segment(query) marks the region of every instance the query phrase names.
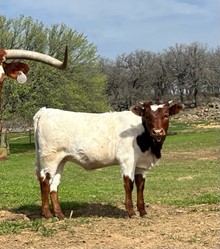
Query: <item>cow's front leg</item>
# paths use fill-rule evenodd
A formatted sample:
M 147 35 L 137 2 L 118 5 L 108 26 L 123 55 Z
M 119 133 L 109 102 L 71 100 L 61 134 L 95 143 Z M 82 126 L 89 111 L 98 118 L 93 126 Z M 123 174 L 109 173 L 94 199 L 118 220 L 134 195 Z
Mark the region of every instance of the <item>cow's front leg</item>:
M 125 204 L 126 210 L 128 213 L 129 217 L 131 217 L 136 214 L 135 213 L 133 208 L 132 195 L 133 186 L 134 182 L 127 176 L 122 177 L 124 178 L 125 197 Z
M 139 212 L 141 217 L 142 217 L 147 214 L 146 209 L 145 211 L 145 206 L 143 192 L 144 192 L 145 178 L 141 175 L 143 174 L 138 174 L 136 175 L 135 176 L 135 182 L 137 190 L 137 208 Z
M 49 174 L 47 174 L 45 179 L 42 177 L 39 178 L 41 192 L 42 208 L 42 216 L 43 216 L 48 219 L 48 218 L 52 218 L 53 217 L 50 211 L 49 204 L 49 200 L 50 186 L 49 181 L 50 177 Z
M 56 191 L 52 191 L 50 194 L 50 196 L 53 208 L 54 214 L 58 219 L 61 219 L 65 218 L 65 217 L 62 212 L 61 209 L 58 199 L 58 192 Z

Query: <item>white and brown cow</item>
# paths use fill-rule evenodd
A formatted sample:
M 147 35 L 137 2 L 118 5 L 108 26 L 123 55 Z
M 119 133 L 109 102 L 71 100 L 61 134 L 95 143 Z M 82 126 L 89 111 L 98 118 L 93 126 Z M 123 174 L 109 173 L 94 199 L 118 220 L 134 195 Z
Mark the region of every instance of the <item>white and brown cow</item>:
M 29 70 L 29 66 L 25 63 L 20 62 L 22 61 L 17 61 L 7 62 L 7 60 L 13 59 L 19 59 L 19 60 L 23 59 L 36 61 L 41 62 L 60 69 L 64 69 L 68 66 L 67 65 L 68 56 L 67 45 L 65 51 L 65 56 L 63 62 L 52 57 L 48 55 L 33 51 L 24 50 L 18 49 L 4 49 L 0 48 L 0 85 L 4 80 L 5 78 L 9 77 L 13 79 L 15 79 L 20 83 L 24 83 L 26 79 L 25 73 L 26 74 Z
M 135 181 L 137 189 L 137 206 L 140 216 L 144 216 L 146 213 L 143 195 L 146 171 L 155 164 L 161 157 L 161 149 L 167 134 L 170 116 L 177 114 L 182 108 L 182 104 L 176 104 L 172 105 L 168 102 L 145 102 L 140 105 L 132 107 L 130 111 L 112 112 L 97 114 L 65 111 L 57 109 L 52 109 L 42 108 L 34 115 L 34 121 L 36 144 L 36 162 L 35 160 L 36 173 L 40 183 L 42 203 L 42 215 L 48 218 L 52 217 L 49 205 L 49 193 L 51 199 L 54 215 L 59 218 L 64 218 L 58 199 L 58 187 L 64 166 L 67 161 L 71 161 L 79 165 L 88 170 L 119 164 L 121 168 L 125 191 L 125 204 L 127 212 L 130 217 L 135 214 L 133 207 L 132 196 L 133 185 Z

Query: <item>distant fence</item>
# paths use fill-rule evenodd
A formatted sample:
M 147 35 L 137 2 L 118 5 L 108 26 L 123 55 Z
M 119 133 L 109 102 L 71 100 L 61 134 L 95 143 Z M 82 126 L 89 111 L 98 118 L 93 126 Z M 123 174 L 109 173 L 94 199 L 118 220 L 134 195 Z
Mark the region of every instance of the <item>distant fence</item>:
M 25 131 L 14 132 L 8 131 L 7 134 L 7 138 L 10 144 L 11 142 L 16 143 L 17 140 L 19 144 L 21 141 L 25 143 L 29 143 L 30 144 L 34 142 L 34 134 L 33 130 L 27 130 Z
M 8 156 L 10 153 L 10 146 L 15 145 L 27 144 L 32 145 L 30 144 L 34 143 L 34 134 L 33 130 L 17 131 L 9 131 L 5 129 L 3 129 L 1 135 L 1 142 L 0 146 L 1 148 L 5 148 L 7 151 Z

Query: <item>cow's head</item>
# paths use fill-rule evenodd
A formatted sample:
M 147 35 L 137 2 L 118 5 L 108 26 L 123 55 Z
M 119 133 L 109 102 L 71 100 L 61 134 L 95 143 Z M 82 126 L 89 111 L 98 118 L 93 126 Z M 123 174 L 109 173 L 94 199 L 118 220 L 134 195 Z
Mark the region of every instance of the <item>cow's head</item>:
M 32 51 L 23 50 L 9 49 L 11 50 L 0 49 L 0 83 L 2 83 L 3 82 L 5 78 L 9 77 L 15 79 L 20 83 L 25 83 L 27 78 L 26 79 L 26 74 L 29 70 L 29 66 L 26 64 L 19 61 L 15 61 L 8 63 L 5 61 L 8 59 L 22 59 L 38 61 L 49 65 L 60 69 L 65 69 L 67 65 L 68 55 L 67 48 L 66 46 L 65 54 L 63 62 L 56 59 L 48 55 Z
M 131 111 L 135 114 L 142 117 L 142 121 L 145 128 L 153 139 L 159 142 L 163 141 L 165 139 L 169 125 L 169 117 L 178 113 L 183 109 L 183 105 L 181 104 L 177 104 L 171 105 L 171 102 L 167 102 L 157 101 L 155 102 L 145 102 L 141 103 L 141 106 L 135 106 L 131 108 Z

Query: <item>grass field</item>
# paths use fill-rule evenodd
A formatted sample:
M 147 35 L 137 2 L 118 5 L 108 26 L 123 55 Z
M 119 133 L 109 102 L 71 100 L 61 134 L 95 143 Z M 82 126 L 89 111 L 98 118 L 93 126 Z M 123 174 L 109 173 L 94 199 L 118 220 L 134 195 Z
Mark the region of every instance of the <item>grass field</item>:
M 163 150 L 162 158 L 158 166 L 150 170 L 147 175 L 147 179 L 145 189 L 145 198 L 146 202 L 151 204 L 168 205 L 179 207 L 184 207 L 201 204 L 214 204 L 219 203 L 219 162 L 218 158 L 219 148 L 219 130 L 215 128 L 203 129 L 196 128 L 195 124 L 191 124 L 179 123 L 173 120 L 170 130 L 171 134 L 176 134 L 167 137 Z M 11 210 L 16 213 L 23 213 L 28 214 L 40 212 L 40 193 L 38 181 L 36 180 L 34 170 L 34 143 L 29 144 L 29 139 L 28 135 L 23 134 L 13 135 L 10 139 L 11 154 L 7 160 L 0 162 L 0 210 Z M 63 176 L 61 180 L 59 196 L 62 208 L 67 217 L 75 207 L 83 207 L 89 204 L 98 204 L 116 206 L 122 206 L 124 202 L 124 190 L 119 166 L 115 166 L 88 172 L 76 165 L 68 163 L 65 168 Z M 54 219 L 48 221 L 41 219 L 27 220 L 0 221 L 0 235 L 15 232 L 26 229 L 30 229 L 48 237 L 54 231 L 50 228 L 46 228 L 45 224 L 57 221 Z M 82 222 L 86 222 L 86 218 L 83 219 Z

